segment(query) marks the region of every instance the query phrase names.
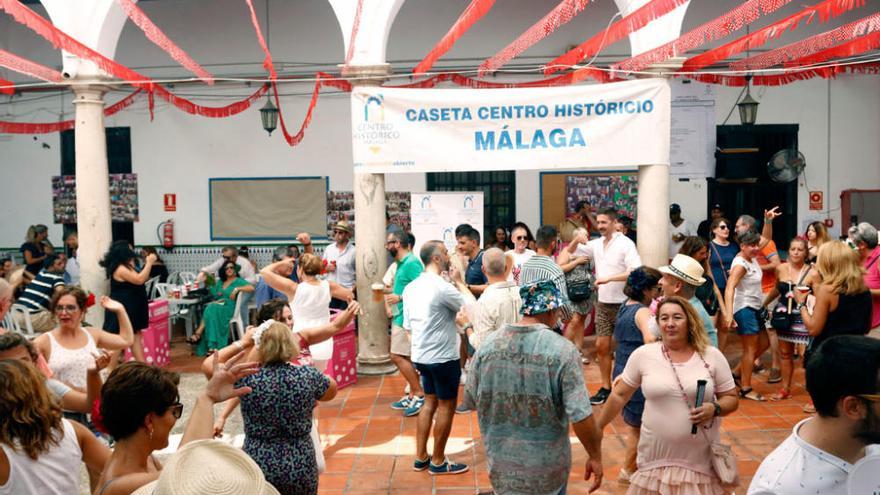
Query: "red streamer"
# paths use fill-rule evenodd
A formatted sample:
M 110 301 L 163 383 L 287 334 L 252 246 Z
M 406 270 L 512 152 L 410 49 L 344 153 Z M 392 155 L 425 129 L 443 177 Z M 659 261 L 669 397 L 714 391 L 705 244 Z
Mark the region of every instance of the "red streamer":
M 752 77 L 750 84 L 760 86 L 779 86 L 820 77 L 825 79 L 834 78 L 839 74 L 880 74 L 880 63 L 869 63 L 856 65 L 840 66 L 842 65 L 817 68 L 806 68 L 802 70 L 780 74 L 766 75 L 757 75 Z M 688 75 L 687 78 L 710 84 L 716 84 L 739 87 L 745 86 L 747 82 L 745 76 L 732 76 L 709 74 Z
M 132 0 L 116 0 L 126 13 L 129 19 L 142 30 L 148 39 L 161 48 L 172 58 L 209 85 L 213 85 L 214 81 L 214 77 L 194 60 L 189 55 L 166 36 Z
M 591 67 L 586 67 L 584 69 L 545 79 L 518 83 L 503 83 L 488 81 L 467 77 L 460 74 L 439 74 L 420 81 L 401 85 L 386 87 L 401 88 L 433 88 L 444 82 L 450 82 L 459 86 L 477 89 L 500 89 L 566 86 L 580 81 L 589 77 L 608 83 L 607 73 Z
M 880 12 L 879 12 L 856 21 L 788 45 L 748 58 L 731 63 L 730 67 L 734 70 L 753 70 L 771 67 L 790 61 L 808 56 L 829 48 L 839 43 L 851 40 L 880 30 Z
M 31 61 L 4 50 L 0 49 L 0 67 L 5 67 L 16 72 L 49 82 L 57 83 L 62 81 L 63 77 L 61 73 L 53 69 Z
M 865 4 L 864 0 L 825 0 L 819 4 L 807 7 L 799 12 L 719 47 L 688 59 L 683 65 L 682 71 L 695 71 L 725 59 L 749 49 L 762 46 L 768 41 L 779 37 L 788 30 L 795 31 L 803 20 L 808 24 L 818 15 L 821 23 Z
M 0 93 L 5 94 L 13 95 L 15 92 L 15 87 L 13 82 L 0 78 Z
M 723 38 L 753 22 L 763 15 L 768 15 L 789 3 L 793 0 L 748 0 L 732 10 L 684 34 L 675 40 L 633 57 L 611 65 L 612 69 L 616 71 L 638 71 L 651 65 L 685 53 L 698 47 L 709 41 Z
M 813 65 L 820 63 L 836 58 L 854 56 L 869 51 L 880 49 L 880 32 L 875 32 L 867 35 L 816 53 L 793 61 L 784 63 L 783 67 L 797 67 Z
M 4 121 L 0 121 L 0 133 L 15 134 L 42 134 L 62 131 L 75 128 L 75 120 L 71 119 L 70 120 L 48 123 L 25 123 Z M 126 97 L 105 109 L 104 116 L 110 116 L 115 114 L 134 103 L 136 96 L 143 90 L 137 89 Z
M 248 109 L 266 93 L 268 89 L 266 85 L 261 85 L 255 92 L 243 100 L 221 107 L 209 107 L 197 104 L 185 98 L 180 97 L 170 92 L 162 86 L 156 85 L 153 90 L 159 97 L 183 111 L 189 114 L 212 118 L 224 118 L 236 115 Z
M 474 24 L 490 11 L 496 0 L 471 0 L 470 3 L 459 17 L 455 23 L 439 42 L 435 45 L 425 58 L 413 69 L 414 73 L 418 74 L 427 72 L 441 56 L 449 50 L 465 32 L 469 30 Z
M 493 56 L 483 62 L 479 68 L 479 75 L 483 76 L 488 72 L 493 72 L 530 47 L 540 41 L 560 27 L 568 23 L 594 0 L 562 0 L 556 7 L 522 34 L 515 40 Z
M 607 32 L 603 30 L 573 49 L 551 61 L 543 72 L 548 75 L 562 70 L 597 54 L 606 46 L 613 44 L 645 26 L 652 21 L 668 13 L 687 2 L 687 0 L 653 0 L 614 23 L 608 28 Z
M 344 64 L 348 66 L 354 54 L 356 38 L 359 30 L 363 5 L 363 0 L 358 0 L 355 16 L 353 22 L 351 34 L 349 40 L 349 45 Z
M 271 55 L 266 42 L 263 36 L 253 5 L 252 0 L 245 0 L 250 12 L 252 23 L 255 29 L 258 41 L 265 55 L 263 66 L 269 73 L 272 81 L 277 80 L 277 75 Z

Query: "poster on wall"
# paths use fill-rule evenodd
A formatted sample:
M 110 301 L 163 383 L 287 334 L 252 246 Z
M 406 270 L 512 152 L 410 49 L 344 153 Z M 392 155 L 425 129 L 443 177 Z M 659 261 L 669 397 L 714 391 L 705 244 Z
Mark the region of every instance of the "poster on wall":
M 354 228 L 355 224 L 354 207 L 354 195 L 352 191 L 327 191 L 327 228 L 328 236 L 332 238 L 333 225 L 341 220 L 345 220 Z M 410 192 L 386 192 L 386 210 L 389 214 L 391 223 L 400 227 L 405 231 L 411 231 L 410 210 Z
M 482 192 L 432 192 L 428 193 L 412 193 L 411 217 L 412 221 L 412 232 L 416 240 L 413 252 L 418 253 L 422 243 L 431 240 L 442 240 L 450 253 L 454 252 L 456 245 L 456 241 L 454 233 L 456 227 L 461 224 L 469 224 L 479 232 L 484 232 L 483 204 L 484 200 Z
M 137 183 L 137 174 L 109 174 L 109 185 L 111 216 L 113 222 L 139 222 L 138 188 Z M 76 181 L 75 176 L 52 176 L 53 209 L 54 224 L 73 224 L 77 223 L 76 206 Z
M 686 81 L 675 80 L 670 83 L 672 91 L 670 148 L 670 175 L 681 178 L 697 178 L 714 177 L 715 169 L 716 130 L 715 123 L 715 89 L 712 85 Z
M 572 215 L 578 202 L 582 200 L 588 201 L 595 211 L 606 208 L 612 207 L 616 209 L 619 215 L 624 215 L 635 219 L 637 210 L 638 178 L 636 174 L 628 175 L 571 175 L 566 177 L 566 215 Z
M 373 173 L 399 173 L 489 170 L 628 168 L 649 164 L 669 164 L 671 92 L 665 79 L 653 78 L 608 84 L 559 87 L 504 89 L 413 89 L 360 86 L 353 89 L 351 98 L 354 166 L 358 171 Z M 633 136 L 638 136 L 638 146 L 633 146 Z

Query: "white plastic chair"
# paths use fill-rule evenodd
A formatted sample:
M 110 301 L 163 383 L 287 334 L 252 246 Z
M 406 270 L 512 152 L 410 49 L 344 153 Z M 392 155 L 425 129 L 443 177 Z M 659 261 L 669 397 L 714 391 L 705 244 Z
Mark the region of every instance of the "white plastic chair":
M 240 340 L 244 334 L 245 325 L 241 313 L 243 298 L 244 293 L 239 292 L 236 298 L 236 302 L 233 316 L 229 324 L 229 329 L 233 340 Z
M 24 306 L 18 304 L 14 304 L 10 307 L 9 314 L 15 323 L 16 331 L 23 334 L 29 338 L 34 338 L 37 336 L 33 328 L 30 311 Z M 21 326 L 21 322 L 24 322 L 24 327 Z
M 8 311 L 4 318 L 2 322 L 2 327 L 7 330 L 12 332 L 21 333 L 20 327 L 17 321 L 13 316 L 11 311 Z
M 197 279 L 197 274 L 190 272 L 179 272 L 178 275 L 180 284 L 183 285 L 188 283 L 192 283 Z
M 154 289 L 157 293 L 160 298 L 167 298 L 168 291 L 173 289 L 173 284 L 169 283 L 155 283 Z
M 157 277 L 150 278 L 145 284 L 145 290 L 149 300 L 156 298 L 155 286 L 158 282 L 160 277 L 156 276 Z

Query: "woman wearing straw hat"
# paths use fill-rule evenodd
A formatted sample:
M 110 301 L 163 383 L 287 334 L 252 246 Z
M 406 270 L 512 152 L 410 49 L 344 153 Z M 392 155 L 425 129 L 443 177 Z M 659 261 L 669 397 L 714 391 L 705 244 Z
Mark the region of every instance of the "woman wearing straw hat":
M 182 483 L 171 483 L 172 489 L 162 482 L 156 489 L 137 489 L 158 479 L 162 468 L 152 456 L 154 451 L 166 448 L 169 442 L 169 433 L 183 412 L 183 406 L 179 401 L 177 374 L 141 363 L 131 362 L 120 366 L 110 374 L 103 388 L 100 410 L 105 428 L 116 440 L 114 452 L 107 462 L 98 485 L 97 495 L 129 495 L 137 490 L 138 494 L 205 493 L 245 493 L 225 491 L 205 485 L 203 490 L 194 488 L 207 479 L 223 479 L 224 466 L 213 462 L 213 457 L 202 458 L 199 464 L 199 474 L 176 471 L 170 462 L 166 469 L 171 469 L 170 479 L 177 480 L 181 477 L 190 481 Z M 213 404 L 252 392 L 248 387 L 233 388 L 234 382 L 257 372 L 257 362 L 239 362 L 246 353 L 241 352 L 223 365 L 215 357 L 212 377 L 198 397 L 185 429 L 180 445 L 185 445 L 196 440 L 213 438 Z
M 318 468 L 315 449 L 311 436 L 313 411 L 318 401 L 327 401 L 336 397 L 337 387 L 336 382 L 311 366 L 297 366 L 290 363 L 298 357 L 300 351 L 289 328 L 283 322 L 261 327 L 254 332 L 253 339 L 261 364 L 260 371 L 237 382 L 239 386 L 252 389 L 252 393 L 242 397 L 241 406 L 245 435 L 243 449 L 263 470 L 269 482 L 283 495 L 316 494 L 318 486 Z

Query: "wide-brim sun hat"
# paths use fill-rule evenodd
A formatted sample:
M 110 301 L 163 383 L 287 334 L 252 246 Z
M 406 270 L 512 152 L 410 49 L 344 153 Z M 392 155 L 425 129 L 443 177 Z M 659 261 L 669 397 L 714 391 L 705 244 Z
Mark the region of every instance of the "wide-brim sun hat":
M 349 223 L 344 220 L 337 222 L 333 227 L 333 231 L 341 231 L 345 232 L 349 234 L 353 234 L 353 230 Z
M 662 273 L 673 276 L 692 286 L 702 286 L 707 280 L 703 277 L 704 269 L 702 265 L 692 257 L 681 254 L 677 254 L 669 265 L 660 267 L 658 270 Z
M 242 450 L 219 440 L 201 440 L 191 442 L 181 448 L 169 458 L 158 479 L 134 491 L 132 495 L 279 495 L 278 491 L 266 480 L 259 466 Z

